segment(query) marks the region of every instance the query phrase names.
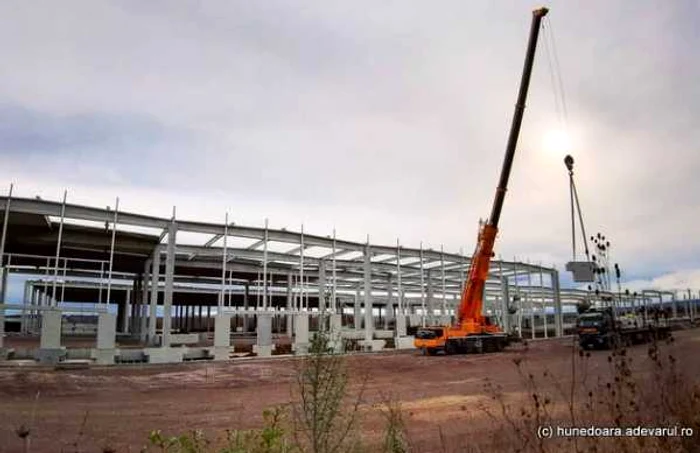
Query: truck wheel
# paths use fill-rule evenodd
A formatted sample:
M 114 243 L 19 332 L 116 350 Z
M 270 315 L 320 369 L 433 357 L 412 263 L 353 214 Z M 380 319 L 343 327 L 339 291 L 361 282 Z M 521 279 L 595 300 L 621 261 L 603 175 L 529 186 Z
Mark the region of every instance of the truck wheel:
M 445 345 L 445 354 L 447 355 L 451 355 L 456 354 L 457 350 L 457 349 L 456 345 L 452 342 L 448 341 Z

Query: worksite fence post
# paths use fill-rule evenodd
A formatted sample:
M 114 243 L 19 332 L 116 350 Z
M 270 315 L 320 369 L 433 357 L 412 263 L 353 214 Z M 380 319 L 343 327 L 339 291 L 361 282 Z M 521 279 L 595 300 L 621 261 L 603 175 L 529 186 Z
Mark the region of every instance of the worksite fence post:
M 170 342 L 172 319 L 173 287 L 175 260 L 175 253 L 177 226 L 176 222 L 173 218 L 168 227 L 168 242 L 166 250 L 166 260 L 164 298 L 163 339 L 161 347 L 170 347 Z
M 528 286 L 527 291 L 528 304 L 530 308 L 531 332 L 531 338 L 534 339 L 536 338 L 535 313 L 535 309 L 534 298 L 532 294 L 532 271 L 529 265 L 529 260 L 526 267 L 527 271 Z
M 384 326 L 385 330 L 389 328 L 389 324 L 393 317 L 394 316 L 393 311 L 393 287 L 392 276 L 390 273 L 387 277 L 387 298 L 385 307 L 385 311 Z
M 688 316 L 692 324 L 692 322 L 694 322 L 694 309 L 692 302 L 691 303 L 692 298 L 692 294 L 691 289 L 687 289 L 688 296 L 687 301 L 687 310 Z
M 67 195 L 67 190 L 64 190 L 64 194 L 62 203 L 61 208 L 60 221 L 57 242 L 55 259 L 54 274 L 52 289 L 52 297 L 54 301 L 51 306 L 56 306 L 57 296 L 56 292 L 58 273 L 59 262 L 63 229 L 65 215 L 65 211 Z
M 326 269 L 325 260 L 320 259 L 318 269 L 317 292 L 319 313 L 324 314 L 326 310 L 326 301 L 325 297 L 326 287 Z
M 364 252 L 364 286 L 365 326 L 365 340 L 370 341 L 373 339 L 373 311 L 372 288 L 372 284 L 371 279 L 372 275 L 371 262 L 371 249 L 368 241 Z
M 21 322 L 21 326 L 20 330 L 21 334 L 26 335 L 28 331 L 27 325 L 28 317 L 28 305 L 30 304 L 30 300 L 31 282 L 25 279 L 23 298 L 23 306 Z
M 263 279 L 262 298 L 262 302 L 263 310 L 267 310 L 268 305 L 267 300 L 267 290 L 268 282 L 267 278 L 268 252 L 268 218 L 265 218 L 264 236 L 263 263 Z M 230 299 L 229 302 L 230 305 Z
M 5 205 L 3 220 L 2 230 L 0 238 L 0 276 L 5 276 L 6 268 L 4 262 L 4 252 L 7 234 L 11 201 L 13 192 L 13 184 L 10 184 L 8 196 Z M 5 281 L 0 281 L 0 304 L 6 303 L 7 285 Z M 4 308 L 2 308 L 0 315 L 3 325 L 1 326 L 4 333 Z M 0 348 L 3 344 L 3 334 L 0 334 Z
M 407 314 L 404 311 L 403 303 L 402 282 L 401 259 L 401 255 L 399 239 L 397 237 L 397 283 L 398 311 L 399 315 L 404 316 Z
M 501 286 L 501 309 L 503 314 L 502 319 L 502 328 L 504 332 L 510 332 L 511 326 L 510 319 L 509 306 L 510 298 L 507 277 L 503 273 L 502 259 L 499 255 L 498 266 L 499 271 Z
M 117 225 L 119 204 L 119 199 L 117 196 L 116 200 L 114 214 L 112 235 L 111 236 L 111 241 L 109 263 L 108 273 L 107 294 L 107 305 L 111 304 L 111 288 L 113 267 L 114 249 L 115 245 Z M 57 260 L 58 258 L 58 252 L 57 254 Z M 55 286 L 54 291 L 55 293 Z M 65 199 L 64 202 L 65 205 Z
M 300 232 L 300 253 L 299 264 L 299 278 L 298 283 L 300 284 L 299 305 L 299 309 L 303 308 L 305 292 L 304 281 L 304 226 L 302 222 Z
M 423 244 L 421 240 L 419 254 L 420 258 L 420 275 L 421 297 L 421 323 L 422 327 L 426 327 L 426 315 L 427 317 L 426 308 L 425 292 L 424 279 Z
M 441 266 L 442 300 L 442 315 L 444 318 L 447 314 L 447 309 L 446 288 L 446 282 L 445 265 L 444 248 L 441 243 Z
M 336 292 L 337 288 L 336 262 L 336 231 L 333 227 L 332 258 L 332 291 L 331 310 L 333 314 L 338 314 L 337 300 L 337 296 Z
M 293 309 L 293 288 L 292 273 L 287 274 L 287 290 L 286 297 L 287 295 L 286 305 L 286 309 L 287 311 L 286 316 L 286 332 L 288 337 L 292 339 L 293 331 L 293 316 L 291 313 Z
M 226 288 L 226 271 L 228 258 L 227 255 L 227 248 L 228 226 L 228 212 L 226 212 L 225 215 L 224 233 L 223 238 L 224 242 L 223 243 L 222 264 L 221 285 L 217 307 L 217 316 L 222 313 L 222 309 L 224 305 L 224 301 Z
M 538 289 L 540 293 L 540 297 L 543 309 L 544 325 L 544 339 L 548 338 L 548 325 L 546 305 L 545 290 L 543 279 L 543 272 L 542 265 L 540 262 L 539 267 L 539 287 Z

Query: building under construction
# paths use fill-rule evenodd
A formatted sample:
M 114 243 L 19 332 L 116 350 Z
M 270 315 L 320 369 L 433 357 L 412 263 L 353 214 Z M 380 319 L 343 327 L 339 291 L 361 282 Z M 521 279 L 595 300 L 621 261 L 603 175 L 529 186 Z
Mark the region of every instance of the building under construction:
M 174 362 L 199 359 L 228 360 L 238 354 L 266 355 L 305 352 L 312 332 L 323 329 L 333 333 L 337 350 L 371 350 L 412 348 L 415 328 L 426 325 L 451 322 L 460 299 L 471 258 L 460 254 L 406 246 L 352 242 L 328 235 L 244 226 L 226 222 L 219 224 L 150 216 L 108 209 L 37 199 L 14 198 L 10 195 L 0 198 L 2 285 L 0 296 L 0 349 L 5 359 L 33 359 L 46 363 L 80 359 L 105 364 L 124 362 Z M 505 331 L 529 338 L 558 337 L 572 333 L 577 304 L 597 298 L 591 291 L 560 288 L 558 269 L 501 259 L 492 262 L 485 292 L 485 309 Z M 694 318 L 695 310 L 691 292 L 680 296 L 670 291 L 645 291 L 639 294 L 617 297 L 622 307 L 641 308 L 663 305 L 674 318 Z M 23 285 L 23 297 L 9 300 L 10 284 Z

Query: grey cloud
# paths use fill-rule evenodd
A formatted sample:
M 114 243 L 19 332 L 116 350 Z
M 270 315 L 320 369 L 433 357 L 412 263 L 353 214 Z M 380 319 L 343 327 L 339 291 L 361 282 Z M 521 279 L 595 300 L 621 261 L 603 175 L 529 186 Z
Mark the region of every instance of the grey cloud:
M 72 153 L 88 149 L 100 152 L 102 150 L 113 152 L 114 148 L 152 147 L 169 135 L 163 126 L 153 119 L 103 113 L 87 113 L 71 115 L 57 115 L 6 104 L 0 106 L 0 149 L 3 153 L 32 154 L 50 154 L 63 152 Z
M 44 148 L 47 154 L 9 162 L 19 175 L 39 168 L 42 177 L 63 172 L 77 149 L 83 149 L 81 179 L 107 171 L 115 184 L 157 188 L 173 194 L 197 193 L 204 197 L 234 194 L 256 206 L 286 206 L 284 223 L 296 224 L 305 212 L 330 218 L 344 233 L 362 238 L 368 232 L 381 241 L 392 244 L 396 237 L 471 251 L 478 218 L 487 216 L 497 180 L 518 84 L 529 23 L 530 2 L 419 2 L 319 1 L 77 2 L 21 3 L 1 8 L 0 47 L 9 70 L 0 74 L 0 102 L 16 109 L 2 111 L 6 146 L 22 153 Z M 554 1 L 550 13 L 565 84 L 571 128 L 580 132 L 576 146 L 577 176 L 589 229 L 605 229 L 620 242 L 619 257 L 636 276 L 661 271 L 680 265 L 700 266 L 693 248 L 682 245 L 697 220 L 697 147 L 700 137 L 695 124 L 700 110 L 697 2 L 566 2 Z M 542 152 L 541 136 L 556 124 L 545 51 L 540 47 L 498 246 L 503 255 L 564 262 L 569 254 L 567 182 L 560 157 Z

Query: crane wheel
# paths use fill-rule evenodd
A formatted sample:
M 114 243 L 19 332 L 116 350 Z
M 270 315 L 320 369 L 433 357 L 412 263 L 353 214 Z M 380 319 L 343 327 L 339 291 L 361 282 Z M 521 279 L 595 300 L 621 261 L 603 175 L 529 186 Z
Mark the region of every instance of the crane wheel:
M 448 341 L 445 345 L 445 354 L 448 355 L 452 355 L 457 353 L 457 346 L 452 342 Z

